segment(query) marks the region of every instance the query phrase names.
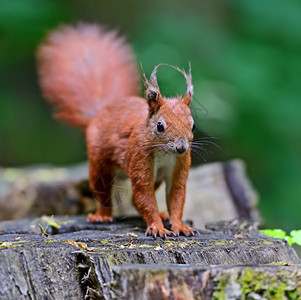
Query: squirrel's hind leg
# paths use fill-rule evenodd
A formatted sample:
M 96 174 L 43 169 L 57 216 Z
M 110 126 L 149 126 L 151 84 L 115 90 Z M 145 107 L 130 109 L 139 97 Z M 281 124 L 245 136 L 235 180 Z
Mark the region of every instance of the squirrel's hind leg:
M 95 213 L 88 214 L 87 219 L 90 222 L 94 223 L 113 222 L 112 211 L 112 207 L 111 192 L 112 188 L 113 180 L 110 170 L 104 170 L 99 168 L 95 168 L 95 165 L 90 165 L 90 186 L 92 190 L 94 196 L 99 203 L 99 207 Z
M 164 223 L 165 222 L 166 222 L 170 220 L 170 217 L 168 212 L 167 211 L 164 211 L 160 212 L 160 217 Z

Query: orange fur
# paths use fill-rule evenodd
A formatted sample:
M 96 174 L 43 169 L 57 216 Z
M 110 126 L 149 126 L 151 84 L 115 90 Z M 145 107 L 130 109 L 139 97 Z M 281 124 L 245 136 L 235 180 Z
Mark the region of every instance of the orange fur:
M 140 77 L 134 60 L 134 56 L 129 46 L 125 43 L 123 38 L 118 37 L 116 32 L 106 32 L 103 28 L 96 25 L 80 24 L 75 27 L 65 26 L 53 32 L 49 35 L 47 40 L 38 50 L 38 67 L 40 78 L 40 82 L 44 95 L 50 102 L 56 106 L 57 110 L 56 116 L 60 119 L 77 126 L 86 126 L 90 121 L 106 103 L 115 101 L 116 99 L 128 96 L 138 95 L 140 91 L 139 83 Z
M 96 213 L 87 215 L 90 222 L 111 222 L 112 218 L 111 190 L 115 171 L 121 169 L 126 172 L 131 179 L 135 205 L 147 223 L 147 235 L 159 236 L 163 237 L 182 233 L 188 236 L 194 234 L 195 230 L 182 224 L 182 216 L 185 199 L 185 190 L 191 161 L 190 147 L 193 136 L 192 132 L 193 122 L 189 106 L 192 94 L 191 76 L 180 70 L 185 77 L 189 87 L 184 97 L 165 98 L 160 94 L 155 75 L 158 65 L 154 70 L 149 81 L 145 78 L 146 90 L 146 99 L 138 97 L 139 91 L 138 74 L 131 50 L 115 33 L 107 32 L 95 25 L 80 25 L 76 27 L 64 27 L 50 34 L 48 40 L 38 50 L 40 82 L 45 96 L 58 110 L 57 117 L 76 126 L 86 126 L 86 137 L 90 168 L 89 173 L 90 185 L 100 205 Z M 171 231 L 164 228 L 158 209 L 155 197 L 155 190 L 162 181 L 166 181 L 167 204 L 171 225 Z M 168 218 L 168 214 L 160 214 L 164 219 Z M 159 127 L 159 122 L 163 126 L 164 132 Z

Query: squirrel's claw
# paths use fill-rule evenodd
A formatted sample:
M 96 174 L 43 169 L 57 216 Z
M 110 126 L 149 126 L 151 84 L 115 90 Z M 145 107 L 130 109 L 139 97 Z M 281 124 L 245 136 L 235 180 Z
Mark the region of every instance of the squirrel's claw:
M 180 236 L 178 235 L 182 234 L 188 237 L 193 236 L 199 234 L 199 232 L 191 227 L 187 225 L 179 224 L 181 225 L 176 226 L 172 226 L 172 229 L 176 236 Z
M 112 216 L 103 215 L 97 214 L 89 213 L 87 217 L 87 221 L 91 223 L 110 223 L 114 222 L 114 220 Z
M 168 230 L 163 227 L 158 227 L 154 225 L 152 226 L 153 225 L 149 226 L 148 227 L 145 233 L 145 236 L 153 236 L 155 239 L 157 236 L 163 238 L 161 239 L 166 239 L 167 236 L 174 236 L 174 234 L 173 232 Z

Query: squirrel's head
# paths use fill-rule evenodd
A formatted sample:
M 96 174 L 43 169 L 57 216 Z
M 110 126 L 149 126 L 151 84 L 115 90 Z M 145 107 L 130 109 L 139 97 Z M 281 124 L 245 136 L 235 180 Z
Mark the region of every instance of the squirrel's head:
M 156 152 L 160 152 L 170 154 L 184 155 L 189 150 L 193 137 L 194 121 L 191 115 L 190 107 L 193 91 L 191 71 L 191 67 L 189 67 L 189 74 L 185 73 L 185 71 L 173 66 L 169 66 L 180 72 L 186 78 L 187 89 L 184 97 L 165 98 L 161 95 L 157 81 L 156 73 L 159 66 L 167 64 L 159 64 L 154 69 L 148 81 L 143 71 L 144 83 L 146 88 L 145 95 L 149 108 L 148 123 L 150 147 Z

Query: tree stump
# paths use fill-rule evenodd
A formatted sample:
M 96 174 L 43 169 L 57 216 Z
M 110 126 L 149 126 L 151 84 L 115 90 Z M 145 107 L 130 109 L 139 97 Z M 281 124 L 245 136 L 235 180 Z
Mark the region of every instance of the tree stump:
M 0 168 L 0 220 L 19 219 L 31 217 L 38 217 L 44 214 L 51 215 L 71 215 L 86 214 L 91 211 L 95 211 L 97 204 L 89 188 L 87 180 L 88 174 L 88 165 L 84 163 L 67 167 L 34 166 L 25 168 Z M 258 202 L 258 196 L 248 179 L 243 161 L 236 159 L 225 163 L 216 162 L 197 167 L 191 168 L 187 185 L 187 194 L 183 218 L 192 220 L 196 227 L 203 228 L 205 223 L 222 220 L 228 220 L 238 218 L 245 218 L 255 221 L 259 221 L 260 217 L 257 206 Z M 113 212 L 115 216 L 130 215 L 138 214 L 131 202 L 132 194 L 129 180 L 121 180 L 115 179 L 113 186 Z M 160 211 L 166 210 L 165 199 L 165 187 L 163 183 L 156 195 Z
M 299 299 L 301 294 L 301 270 L 300 261 L 295 252 L 286 241 L 264 237 L 258 233 L 254 224 L 237 220 L 225 223 L 211 224 L 194 237 L 181 237 L 162 240 L 144 236 L 145 226 L 144 221 L 137 217 L 130 217 L 119 218 L 114 224 L 88 224 L 84 217 L 57 217 L 61 227 L 53 225 L 54 232 L 47 237 L 40 232 L 39 224 L 46 228 L 41 219 L 37 220 L 6 221 L 0 223 L 0 299 L 180 299 Z

